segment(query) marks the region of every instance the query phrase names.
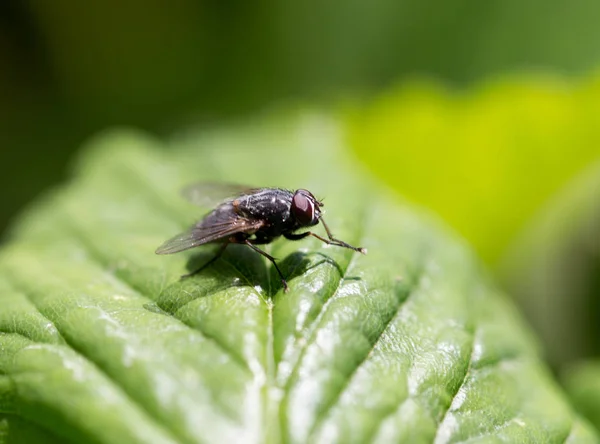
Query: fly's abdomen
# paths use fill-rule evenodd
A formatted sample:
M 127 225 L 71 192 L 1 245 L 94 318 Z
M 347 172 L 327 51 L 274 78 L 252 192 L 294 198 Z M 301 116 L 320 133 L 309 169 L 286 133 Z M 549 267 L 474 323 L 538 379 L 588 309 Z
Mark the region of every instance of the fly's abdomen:
M 238 217 L 234 210 L 234 206 L 229 201 L 220 205 L 211 212 L 206 215 L 197 225 L 200 227 L 209 227 L 222 225 L 232 221 Z

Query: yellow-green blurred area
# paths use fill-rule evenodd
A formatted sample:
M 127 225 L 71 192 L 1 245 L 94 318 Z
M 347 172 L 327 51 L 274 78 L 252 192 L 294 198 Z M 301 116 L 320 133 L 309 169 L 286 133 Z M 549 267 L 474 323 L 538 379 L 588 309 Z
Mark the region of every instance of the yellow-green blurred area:
M 358 155 L 375 174 L 407 197 L 433 209 L 470 241 L 489 264 L 495 265 L 509 244 L 535 214 L 571 179 L 600 156 L 600 78 L 569 85 L 563 81 L 525 76 L 521 78 L 493 82 L 459 93 L 439 88 L 435 84 L 413 82 L 388 91 L 368 105 L 348 111 L 349 142 Z
M 600 355 L 600 216 L 600 190 L 593 165 L 600 161 L 600 2 L 593 0 L 469 0 L 287 1 L 102 0 L 32 0 L 0 2 L 0 233 L 28 201 L 68 176 L 68 164 L 80 144 L 94 133 L 112 125 L 132 125 L 166 136 L 192 125 L 225 125 L 300 103 L 339 115 L 351 155 L 361 160 L 368 171 L 402 195 L 437 214 L 469 242 L 500 281 L 523 305 L 542 336 L 553 364 Z M 285 166 L 286 148 L 281 147 L 281 164 Z M 560 338 L 547 334 L 548 329 L 560 333 Z
M 408 81 L 374 98 L 345 107 L 343 113 L 348 144 L 372 173 L 402 195 L 432 210 L 461 234 L 477 251 L 507 290 L 519 301 L 527 316 L 542 338 L 546 356 L 556 368 L 600 352 L 600 75 L 591 73 L 586 80 L 568 81 L 551 76 L 533 75 L 509 76 L 484 82 L 467 90 L 455 91 L 431 81 Z

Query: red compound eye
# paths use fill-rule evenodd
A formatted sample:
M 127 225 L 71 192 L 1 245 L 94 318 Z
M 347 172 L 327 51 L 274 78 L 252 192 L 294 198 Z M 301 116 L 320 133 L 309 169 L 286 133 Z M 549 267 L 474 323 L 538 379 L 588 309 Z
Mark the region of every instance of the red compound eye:
M 294 195 L 292 200 L 291 209 L 292 214 L 300 226 L 313 225 L 316 223 L 315 218 L 315 200 L 309 192 L 305 190 L 297 190 Z

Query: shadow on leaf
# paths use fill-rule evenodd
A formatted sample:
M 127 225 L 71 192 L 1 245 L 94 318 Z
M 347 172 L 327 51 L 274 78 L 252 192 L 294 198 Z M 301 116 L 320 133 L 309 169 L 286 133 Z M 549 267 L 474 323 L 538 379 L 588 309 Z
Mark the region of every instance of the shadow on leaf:
M 188 277 L 183 277 L 170 285 L 163 291 L 157 302 L 157 308 L 172 315 L 183 306 L 200 297 L 205 297 L 228 288 L 245 286 L 262 288 L 269 299 L 282 290 L 283 285 L 275 267 L 258 254 L 245 246 L 233 244 L 229 246 L 218 259 L 199 272 Z M 305 253 L 297 251 L 276 262 L 288 283 L 295 278 L 301 276 L 311 269 L 327 263 L 332 266 L 343 276 L 344 272 L 336 261 L 322 253 Z M 214 258 L 217 253 L 217 249 L 203 249 L 192 255 L 185 266 L 188 274 L 202 267 Z M 346 280 L 361 279 L 357 277 L 345 277 Z
M 288 284 L 293 279 L 304 274 L 310 267 L 311 262 L 307 254 L 299 251 L 286 256 L 283 260 L 277 261 L 277 263 Z M 272 298 L 278 292 L 282 290 L 283 285 L 275 267 L 271 266 L 270 269 L 271 287 L 268 295 Z
M 157 306 L 162 310 L 168 313 L 173 314 L 183 306 L 198 298 L 207 296 L 232 287 L 261 285 L 267 281 L 267 277 L 265 267 L 261 260 L 261 257 L 242 245 L 231 245 L 225 251 L 221 257 L 199 272 L 190 276 L 179 279 L 164 289 L 157 301 Z M 197 270 L 214 258 L 218 249 L 202 248 L 190 257 L 186 265 L 187 274 Z
M 357 276 L 345 276 L 345 272 L 335 260 L 325 254 L 318 252 L 305 253 L 301 252 L 296 252 L 289 255 L 281 261 L 278 261 L 278 265 L 289 284 L 293 279 L 304 274 L 309 270 L 320 266 L 324 264 L 328 264 L 335 268 L 341 277 L 344 277 L 345 280 L 360 280 L 361 278 Z M 275 269 L 272 267 L 270 271 L 271 275 L 272 289 L 270 297 L 272 297 L 281 290 L 283 286 Z

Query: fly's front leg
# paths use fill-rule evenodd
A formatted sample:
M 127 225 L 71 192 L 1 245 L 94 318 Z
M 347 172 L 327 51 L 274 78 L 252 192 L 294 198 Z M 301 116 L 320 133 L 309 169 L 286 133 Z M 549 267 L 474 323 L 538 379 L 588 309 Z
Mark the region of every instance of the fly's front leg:
M 346 248 L 365 254 L 367 253 L 367 249 L 359 247 L 355 247 L 345 242 L 338 239 L 334 238 L 329 229 L 322 218 L 320 219 L 324 226 L 328 236 L 328 239 L 322 237 L 317 234 L 310 231 L 297 234 L 291 233 L 285 233 L 284 237 L 290 240 L 299 240 L 304 238 L 310 235 L 320 240 L 325 243 L 330 245 L 334 245 Z
M 329 240 L 327 240 L 313 233 L 312 235 L 317 238 L 328 244 L 336 245 L 354 250 L 363 254 L 367 254 L 367 249 L 359 247 L 355 247 L 350 245 L 345 242 L 338 239 L 334 238 L 329 228 L 323 219 L 320 219 L 327 233 Z
M 324 238 L 312 232 L 309 232 L 312 236 L 316 238 L 329 245 L 334 245 L 346 248 L 353 250 L 362 254 L 367 254 L 367 248 L 355 247 L 345 242 L 338 239 L 332 238 L 334 237 L 329 237 L 329 239 Z

